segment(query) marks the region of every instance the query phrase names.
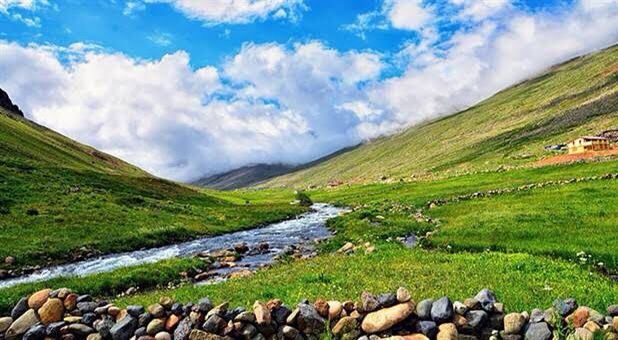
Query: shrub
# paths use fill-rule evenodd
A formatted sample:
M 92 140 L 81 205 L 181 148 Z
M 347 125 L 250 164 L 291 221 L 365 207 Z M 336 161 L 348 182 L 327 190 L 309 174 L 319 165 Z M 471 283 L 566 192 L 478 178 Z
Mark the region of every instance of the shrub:
M 303 206 L 311 206 L 313 203 L 309 196 L 304 192 L 302 191 L 298 191 L 296 194 L 296 200 L 298 200 L 300 205 Z

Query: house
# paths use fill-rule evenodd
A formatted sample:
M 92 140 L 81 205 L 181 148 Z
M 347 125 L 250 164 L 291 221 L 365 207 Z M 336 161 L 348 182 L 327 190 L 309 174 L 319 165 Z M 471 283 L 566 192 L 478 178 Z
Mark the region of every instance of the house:
M 609 140 L 605 137 L 591 136 L 585 136 L 578 138 L 567 144 L 569 154 L 575 154 L 587 152 L 592 151 L 598 151 L 609 150 L 610 148 Z
M 618 143 L 618 129 L 610 129 L 612 130 L 608 130 L 604 131 L 597 136 L 602 137 L 603 137 L 608 139 L 610 143 Z

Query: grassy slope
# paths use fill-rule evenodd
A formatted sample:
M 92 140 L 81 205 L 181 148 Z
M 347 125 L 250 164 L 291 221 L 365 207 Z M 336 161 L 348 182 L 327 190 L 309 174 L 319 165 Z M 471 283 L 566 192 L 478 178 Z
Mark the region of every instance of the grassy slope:
M 301 208 L 290 206 L 289 201 L 293 199 L 292 193 L 281 193 L 265 200 L 266 193 L 245 199 L 231 193 L 227 194 L 210 191 L 203 191 L 156 178 L 133 166 L 22 119 L 0 112 L 0 180 L 3 184 L 0 188 L 0 243 L 7 245 L 0 250 L 0 258 L 10 255 L 16 257 L 18 266 L 66 261 L 81 247 L 104 252 L 111 252 L 170 243 L 202 235 L 245 228 L 269 221 L 278 220 L 300 212 Z
M 608 71 L 618 63 L 618 45 L 597 53 L 575 59 L 557 66 L 543 75 L 504 90 L 467 110 L 447 117 L 412 127 L 394 136 L 381 138 L 310 168 L 270 180 L 267 186 L 304 186 L 310 184 L 324 184 L 333 179 L 368 182 L 377 180 L 381 177 L 407 178 L 413 174 L 423 175 L 440 173 L 445 174 L 497 168 L 502 165 L 519 165 L 550 155 L 542 149 L 544 145 L 562 143 L 582 134 L 595 134 L 611 127 L 618 128 L 618 73 Z

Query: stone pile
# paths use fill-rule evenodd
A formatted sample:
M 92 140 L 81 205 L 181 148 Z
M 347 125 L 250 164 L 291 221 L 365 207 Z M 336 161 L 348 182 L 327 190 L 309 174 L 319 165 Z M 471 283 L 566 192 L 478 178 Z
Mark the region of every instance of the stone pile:
M 305 300 L 292 309 L 276 299 L 266 302 L 256 301 L 250 311 L 240 307 L 231 309 L 226 302 L 215 307 L 207 297 L 195 303 L 181 304 L 168 297 L 162 297 L 159 302 L 146 308 L 137 305 L 120 308 L 103 301 L 96 301 L 88 295 L 78 295 L 65 288 L 54 290 L 44 289 L 20 300 L 13 309 L 10 316 L 0 318 L 0 339 L 49 340 L 53 339 L 72 340 L 82 339 L 93 340 L 212 340 L 245 339 L 249 340 L 284 339 L 298 340 L 324 338 L 372 340 L 382 338 L 397 340 L 464 340 L 487 339 L 523 340 L 576 339 L 586 340 L 601 339 L 618 340 L 618 305 L 609 306 L 606 315 L 584 306 L 579 306 L 574 299 L 556 300 L 551 308 L 544 310 L 535 309 L 530 312 L 505 314 L 504 307 L 490 290 L 484 288 L 474 298 L 452 302 L 447 296 L 434 300 L 428 299 L 415 303 L 406 288 L 400 288 L 395 292 L 376 295 L 366 292 L 362 294 L 360 302 L 346 301 L 342 302 L 319 299 L 313 303 Z

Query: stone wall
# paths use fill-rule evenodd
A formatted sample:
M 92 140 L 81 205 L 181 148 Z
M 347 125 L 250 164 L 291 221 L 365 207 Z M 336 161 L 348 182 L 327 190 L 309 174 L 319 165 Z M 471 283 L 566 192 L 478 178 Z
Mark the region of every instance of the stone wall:
M 258 340 L 273 339 L 311 339 L 326 338 L 371 340 L 380 338 L 418 340 L 427 339 L 450 340 L 500 339 L 517 340 L 581 339 L 586 340 L 601 339 L 618 340 L 618 305 L 611 305 L 603 313 L 577 304 L 574 299 L 557 300 L 547 310 L 535 309 L 530 312 L 505 314 L 505 308 L 492 291 L 483 288 L 474 298 L 453 302 L 445 296 L 435 300 L 428 299 L 415 303 L 406 288 L 400 288 L 395 292 L 376 295 L 367 292 L 363 293 L 359 302 L 318 300 L 314 302 L 302 301 L 295 307 L 290 307 L 275 299 L 266 302 L 256 301 L 250 311 L 240 307 L 232 308 L 225 303 L 215 307 L 207 297 L 195 303 L 181 304 L 168 297 L 161 297 L 159 302 L 147 307 L 139 306 L 117 307 L 105 301 L 98 301 L 87 295 L 78 295 L 65 288 L 55 290 L 45 289 L 23 298 L 15 305 L 10 316 L 0 318 L 0 339 L 7 339 L 118 340 L 201 340 L 246 339 Z

